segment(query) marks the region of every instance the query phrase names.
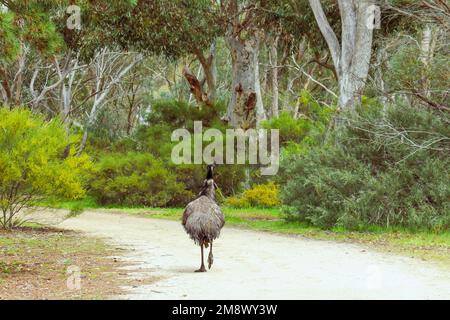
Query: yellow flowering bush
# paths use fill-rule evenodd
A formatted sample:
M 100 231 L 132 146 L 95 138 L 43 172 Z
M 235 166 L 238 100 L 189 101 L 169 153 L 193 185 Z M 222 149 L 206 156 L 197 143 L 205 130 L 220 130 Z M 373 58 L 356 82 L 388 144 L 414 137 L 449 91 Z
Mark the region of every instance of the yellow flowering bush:
M 74 199 L 83 197 L 85 194 L 84 183 L 86 171 L 93 167 L 87 155 L 75 156 L 73 147 L 70 152 L 65 152 L 67 145 L 76 143 L 76 137 L 68 136 L 59 120 L 46 121 L 43 117 L 35 114 L 25 108 L 15 108 L 11 110 L 0 107 L 0 227 L 7 228 L 12 228 L 17 222 L 16 216 L 22 208 L 32 206 L 36 200 L 44 200 L 49 197 L 57 196 Z
M 269 182 L 265 184 L 254 185 L 251 189 L 246 190 L 240 197 L 235 196 L 227 198 L 226 205 L 233 207 L 241 208 L 256 207 L 271 208 L 276 207 L 280 205 L 279 194 L 279 189 L 277 185 L 273 182 Z

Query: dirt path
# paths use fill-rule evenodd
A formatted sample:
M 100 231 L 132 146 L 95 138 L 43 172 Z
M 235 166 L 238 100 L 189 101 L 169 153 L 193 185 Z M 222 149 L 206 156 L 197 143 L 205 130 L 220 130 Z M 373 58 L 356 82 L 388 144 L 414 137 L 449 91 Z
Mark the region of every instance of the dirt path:
M 84 231 L 90 234 L 103 237 L 114 245 L 125 249 L 124 259 L 135 263 L 132 268 L 142 269 L 142 276 L 156 277 L 154 283 L 131 288 L 128 295 L 119 297 L 129 299 L 450 299 L 450 272 L 428 263 L 404 257 L 368 251 L 356 245 L 313 240 L 269 234 L 230 228 L 224 228 L 221 238 L 214 243 L 215 263 L 212 269 L 205 273 L 196 273 L 192 272 L 199 266 L 199 249 L 188 237 L 178 222 L 85 211 L 81 216 L 64 221 L 60 226 L 66 228 Z

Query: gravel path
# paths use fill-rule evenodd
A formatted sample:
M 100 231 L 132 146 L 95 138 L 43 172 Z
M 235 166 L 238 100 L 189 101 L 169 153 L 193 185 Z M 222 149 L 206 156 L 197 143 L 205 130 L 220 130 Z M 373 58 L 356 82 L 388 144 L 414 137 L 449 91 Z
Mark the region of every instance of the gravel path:
M 187 236 L 179 222 L 133 217 L 127 215 L 92 212 L 86 212 L 79 216 L 66 220 L 59 227 L 83 231 L 91 235 L 103 237 L 108 242 L 125 250 L 123 259 L 133 264 L 128 268 L 141 270 L 130 274 L 156 279 L 152 283 L 128 288 L 130 293 L 117 298 L 132 299 L 450 299 L 450 272 L 430 263 L 410 258 L 375 252 L 356 245 L 306 239 L 224 227 L 220 238 L 214 244 L 214 266 L 206 273 L 193 273 L 199 267 L 200 251 Z

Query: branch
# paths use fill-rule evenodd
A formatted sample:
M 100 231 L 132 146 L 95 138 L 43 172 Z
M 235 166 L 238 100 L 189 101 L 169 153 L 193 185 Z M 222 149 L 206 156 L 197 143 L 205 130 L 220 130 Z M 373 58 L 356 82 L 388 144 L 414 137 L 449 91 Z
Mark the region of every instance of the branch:
M 331 53 L 332 59 L 338 74 L 340 77 L 341 63 L 341 48 L 337 37 L 330 25 L 323 10 L 320 0 L 309 0 L 309 2 L 313 12 L 319 28 L 328 46 Z
M 295 60 L 294 56 L 292 56 L 292 60 L 294 64 L 296 69 L 300 71 L 305 75 L 311 80 L 315 83 L 323 88 L 328 92 L 334 96 L 334 97 L 338 98 L 338 97 L 333 91 L 326 87 L 326 86 L 315 79 L 310 75 L 304 71 L 302 67 L 299 66 Z
M 415 96 L 430 106 L 436 109 L 450 111 L 450 108 L 440 104 L 436 103 L 432 101 L 415 90 L 413 90 L 413 95 Z

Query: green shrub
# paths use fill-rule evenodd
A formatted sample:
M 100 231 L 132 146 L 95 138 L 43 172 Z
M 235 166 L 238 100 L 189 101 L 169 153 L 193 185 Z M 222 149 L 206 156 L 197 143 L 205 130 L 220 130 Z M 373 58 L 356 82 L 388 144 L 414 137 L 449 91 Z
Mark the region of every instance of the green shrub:
M 320 106 L 314 99 L 309 92 L 303 90 L 300 99 L 300 105 L 301 105 L 299 117 L 296 119 L 286 112 L 282 112 L 279 117 L 271 119 L 262 123 L 262 127 L 266 129 L 279 129 L 280 139 L 280 144 L 283 146 L 294 143 L 301 143 L 305 139 L 310 141 L 319 138 L 324 133 L 335 110 L 334 108 Z
M 245 191 L 244 192 L 241 197 L 234 196 L 227 199 L 225 203 L 229 206 L 234 207 L 241 208 L 252 207 L 271 208 L 276 207 L 280 205 L 279 196 L 279 188 L 275 183 L 271 181 L 265 184 L 255 185 L 252 188 Z
M 171 136 L 173 129 L 167 124 L 155 124 L 148 126 L 140 126 L 137 131 L 135 135 L 135 144 L 131 145 L 135 151 L 140 152 L 150 153 L 154 156 L 158 158 L 170 159 L 172 147 L 176 144 L 171 142 Z
M 426 106 L 423 99 L 427 100 L 439 105 L 448 106 L 448 71 L 450 66 L 448 56 L 448 36 L 445 32 L 440 34 L 436 29 L 434 33 L 437 37 L 435 44 L 439 44 L 432 49 L 432 55 L 427 63 L 423 63 L 423 56 L 422 47 L 418 46 L 414 37 L 405 37 L 395 46 L 388 48 L 388 59 L 386 63 L 387 70 L 384 73 L 387 86 L 391 92 L 409 92 L 411 100 Z
M 45 121 L 42 116 L 34 114 L 28 110 L 20 108 L 16 108 L 11 111 L 5 108 L 0 108 L 0 207 L 2 212 L 0 220 L 0 227 L 9 228 L 13 227 L 17 221 L 16 216 L 22 207 L 33 205 L 37 201 L 43 201 L 54 196 L 58 196 L 73 199 L 82 198 L 85 194 L 84 179 L 92 164 L 87 156 L 83 155 L 78 157 L 74 155 L 73 149 L 67 153 L 66 147 L 77 142 L 75 137 L 67 135 L 62 124 L 59 120 Z
M 448 230 L 450 226 L 450 160 L 448 156 L 450 131 L 448 124 L 448 114 L 442 114 L 423 109 L 401 106 L 392 106 L 385 111 L 378 107 L 364 107 L 352 114 L 344 114 L 346 125 L 338 128 L 333 134 L 334 146 L 319 146 L 300 154 L 283 160 L 281 176 L 285 183 L 281 191 L 283 203 L 288 206 L 289 218 L 308 221 L 315 225 L 326 228 L 337 226 L 360 230 L 370 224 L 388 226 L 394 225 L 419 229 Z
M 102 157 L 96 167 L 95 173 L 92 177 L 91 182 L 91 193 L 100 204 L 115 204 L 133 206 L 137 206 L 142 205 L 147 206 L 160 207 L 172 205 L 185 204 L 193 196 L 192 192 L 185 190 L 184 185 L 178 182 L 175 174 L 163 166 L 162 161 L 155 159 L 152 155 L 144 153 L 129 153 L 125 154 L 112 154 Z

